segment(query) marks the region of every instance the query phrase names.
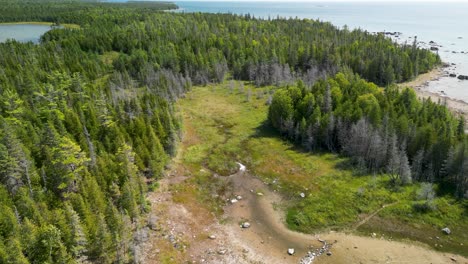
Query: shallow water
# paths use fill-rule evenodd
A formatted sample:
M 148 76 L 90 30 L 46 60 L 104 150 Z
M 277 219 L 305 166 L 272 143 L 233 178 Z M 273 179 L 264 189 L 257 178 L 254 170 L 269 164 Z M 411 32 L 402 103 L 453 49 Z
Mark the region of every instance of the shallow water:
M 51 27 L 47 25 L 23 24 L 7 24 L 1 25 L 0 23 L 0 42 L 4 42 L 8 39 L 14 39 L 20 42 L 28 42 L 30 41 L 34 43 L 38 43 L 42 35 L 51 29 Z

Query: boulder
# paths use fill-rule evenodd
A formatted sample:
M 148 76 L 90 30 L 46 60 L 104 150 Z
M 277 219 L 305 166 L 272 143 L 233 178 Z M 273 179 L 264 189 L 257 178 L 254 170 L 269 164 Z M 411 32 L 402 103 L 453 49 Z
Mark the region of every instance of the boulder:
M 455 78 L 453 77 L 457 77 L 457 75 L 453 73 L 449 74 L 449 76 Z
M 447 227 L 445 228 L 442 229 L 442 230 L 445 234 L 450 235 L 451 234 L 451 230 Z
M 468 76 L 463 75 L 459 75 L 458 78 L 458 79 L 463 80 L 468 80 Z
M 289 255 L 293 255 L 295 253 L 295 249 L 293 248 L 289 248 L 287 251 L 287 252 Z
M 242 223 L 241 227 L 244 228 L 248 228 L 252 225 L 248 222 L 243 222 L 245 223 Z

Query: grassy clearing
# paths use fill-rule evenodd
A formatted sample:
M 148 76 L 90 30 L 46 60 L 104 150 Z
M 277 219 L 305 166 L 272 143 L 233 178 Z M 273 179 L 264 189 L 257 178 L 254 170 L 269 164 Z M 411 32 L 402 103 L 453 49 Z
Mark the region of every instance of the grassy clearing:
M 8 22 L 4 23 L 0 23 L 0 25 L 43 25 L 50 26 L 54 25 L 54 23 L 48 22 Z M 74 29 L 80 29 L 80 26 L 76 24 L 61 24 L 59 25 L 65 27 L 63 28 Z
M 229 89 L 227 84 L 217 86 L 196 87 L 177 105 L 183 115 L 185 135 L 183 142 L 182 164 L 194 174 L 188 184 L 192 185 L 189 190 L 198 202 L 218 214 L 222 211 L 223 195 L 230 188 L 224 183 L 222 175 L 229 175 L 237 170 L 236 161 L 244 163 L 252 173 L 268 183 L 271 188 L 279 191 L 288 199 L 286 220 L 289 228 L 309 233 L 332 229 L 350 231 L 354 231 L 355 225 L 379 209 L 375 217 L 363 222 L 356 231 L 365 234 L 376 232 L 394 238 L 421 241 L 438 250 L 450 251 L 467 256 L 468 234 L 468 203 L 457 201 L 449 197 L 439 197 L 434 200 L 435 210 L 427 212 L 421 212 L 415 209 L 419 184 L 397 188 L 389 188 L 389 180 L 387 176 L 357 175 L 352 169 L 346 169 L 346 160 L 336 155 L 325 153 L 306 153 L 280 138 L 278 134 L 265 124 L 268 106 L 265 104 L 270 88 L 256 89 L 247 85 L 243 91 Z M 444 236 L 440 229 L 447 226 L 453 230 L 452 236 Z M 249 88 L 253 95 L 248 100 L 246 95 Z M 305 198 L 300 197 L 301 192 L 305 194 Z
M 103 63 L 105 63 L 107 65 L 112 65 L 114 61 L 115 60 L 119 57 L 120 53 L 115 51 L 109 51 L 111 52 L 106 52 L 100 56 L 101 59 Z

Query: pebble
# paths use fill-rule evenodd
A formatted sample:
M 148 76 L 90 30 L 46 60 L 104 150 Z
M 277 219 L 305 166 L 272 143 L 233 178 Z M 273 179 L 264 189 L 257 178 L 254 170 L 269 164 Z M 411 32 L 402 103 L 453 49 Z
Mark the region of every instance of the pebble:
M 293 248 L 289 248 L 287 251 L 287 252 L 289 255 L 293 255 L 295 253 L 295 249 Z
M 215 235 L 209 235 L 209 238 L 213 240 L 217 238 L 216 237 Z

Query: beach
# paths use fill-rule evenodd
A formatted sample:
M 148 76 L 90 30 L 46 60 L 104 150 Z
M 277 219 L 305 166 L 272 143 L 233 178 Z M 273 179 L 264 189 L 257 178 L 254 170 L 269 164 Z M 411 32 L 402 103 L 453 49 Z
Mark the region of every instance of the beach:
M 468 103 L 462 100 L 457 99 L 449 97 L 442 90 L 438 93 L 433 92 L 429 91 L 428 87 L 431 82 L 438 81 L 442 77 L 446 75 L 444 67 L 439 67 L 427 73 L 422 74 L 417 77 L 411 81 L 399 84 L 400 88 L 408 87 L 412 88 L 417 94 L 418 98 L 423 99 L 430 98 L 434 102 L 439 102 L 446 105 L 454 114 L 459 115 L 463 115 L 467 120 L 468 116 Z

